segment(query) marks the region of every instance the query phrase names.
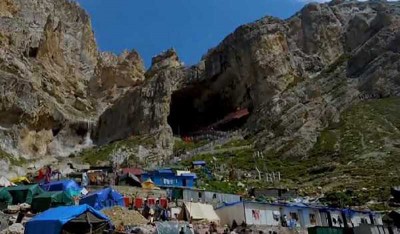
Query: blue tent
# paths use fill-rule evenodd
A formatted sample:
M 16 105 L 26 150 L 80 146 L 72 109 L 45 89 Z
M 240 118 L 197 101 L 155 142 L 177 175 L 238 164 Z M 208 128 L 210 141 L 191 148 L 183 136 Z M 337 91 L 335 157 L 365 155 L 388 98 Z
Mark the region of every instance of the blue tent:
M 60 181 L 53 181 L 46 184 L 41 185 L 42 189 L 46 191 L 63 191 L 65 192 L 72 197 L 80 195 L 80 193 L 82 189 L 74 180 L 62 180 Z
M 120 206 L 124 206 L 124 199 L 122 195 L 116 191 L 110 188 L 104 188 L 106 189 L 99 190 L 89 194 L 84 197 L 80 199 L 79 203 L 81 204 L 85 204 L 89 205 L 98 210 L 100 210 L 107 207 L 110 207 L 119 205 Z
M 63 206 L 55 208 L 52 208 L 36 216 L 25 224 L 25 234 L 57 234 L 62 232 L 63 229 L 69 232 L 76 233 L 75 229 L 83 233 L 88 228 L 93 230 L 108 230 L 110 226 L 110 220 L 108 217 L 87 205 L 81 205 L 77 206 Z

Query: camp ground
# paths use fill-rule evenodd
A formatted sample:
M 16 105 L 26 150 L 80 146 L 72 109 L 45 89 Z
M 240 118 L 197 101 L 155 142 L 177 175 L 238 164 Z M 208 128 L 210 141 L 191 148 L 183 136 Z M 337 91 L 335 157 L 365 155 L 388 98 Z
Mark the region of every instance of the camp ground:
M 80 205 L 78 206 L 63 206 L 55 208 L 52 208 L 36 216 L 28 222 L 26 223 L 25 230 L 25 234 L 41 234 L 76 233 L 87 233 L 100 234 L 110 229 L 110 221 L 108 217 L 87 205 Z
M 43 191 L 38 184 L 32 184 L 30 185 L 21 185 L 13 187 L 8 187 L 5 189 L 9 192 L 13 199 L 11 204 L 18 205 L 16 204 L 26 203 L 31 204 L 35 196 L 40 194 L 44 192 Z
M 67 193 L 63 191 L 55 191 L 53 192 L 44 192 L 34 197 L 31 206 L 32 211 L 36 213 L 38 212 L 42 212 L 52 207 L 63 206 L 73 205 L 74 203 L 73 198 Z
M 82 190 L 82 189 L 75 181 L 70 179 L 70 180 L 53 181 L 49 183 L 41 185 L 42 189 L 45 191 L 63 191 L 67 193 L 69 195 L 73 197 L 75 196 L 79 196 Z
M 106 189 L 99 190 L 92 193 L 90 193 L 84 197 L 80 199 L 79 204 L 86 204 L 98 210 L 100 210 L 107 207 L 118 206 L 123 206 L 125 205 L 124 201 L 124 197 L 118 192 L 110 188 L 104 188 Z

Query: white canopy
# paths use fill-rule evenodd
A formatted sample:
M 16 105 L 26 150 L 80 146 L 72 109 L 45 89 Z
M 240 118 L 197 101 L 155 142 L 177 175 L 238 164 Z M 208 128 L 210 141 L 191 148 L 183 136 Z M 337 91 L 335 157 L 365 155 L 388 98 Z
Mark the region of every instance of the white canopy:
M 220 219 L 214 210 L 213 206 L 209 204 L 196 203 L 192 202 L 184 202 L 185 208 L 188 215 L 190 217 L 194 220 L 204 220 L 218 222 L 220 221 Z

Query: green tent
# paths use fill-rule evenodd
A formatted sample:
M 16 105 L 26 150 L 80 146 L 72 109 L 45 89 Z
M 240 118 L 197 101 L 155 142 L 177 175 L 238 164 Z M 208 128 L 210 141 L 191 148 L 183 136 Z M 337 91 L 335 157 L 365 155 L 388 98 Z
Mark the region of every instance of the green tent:
M 31 204 L 34 197 L 42 193 L 43 193 L 43 191 L 38 184 L 32 184 L 30 185 L 21 185 L 13 187 L 7 187 L 6 189 L 11 195 L 13 199 L 12 204 L 15 205 L 23 203 L 26 203 Z
M 0 188 L 0 210 L 4 210 L 5 209 L 10 205 L 12 204 L 13 199 L 9 192 L 8 192 L 6 188 Z
M 55 191 L 53 192 L 44 192 L 39 195 L 34 197 L 31 206 L 33 211 L 36 212 L 41 212 L 46 210 L 52 207 L 63 206 L 73 205 L 74 204 L 73 200 L 74 199 L 65 192 L 61 191 Z

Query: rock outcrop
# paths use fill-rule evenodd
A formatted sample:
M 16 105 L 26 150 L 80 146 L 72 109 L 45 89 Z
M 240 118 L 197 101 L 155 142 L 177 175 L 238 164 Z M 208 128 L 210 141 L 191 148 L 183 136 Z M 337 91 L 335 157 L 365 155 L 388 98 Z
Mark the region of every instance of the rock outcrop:
M 0 2 L 0 102 L 1 150 L 11 154 L 17 157 L 22 156 L 29 159 L 39 159 L 44 156 L 66 156 L 90 145 L 90 135 L 99 114 L 112 103 L 115 98 L 144 80 L 144 67 L 140 56 L 134 51 L 124 53 L 118 57 L 109 53 L 99 53 L 97 47 L 89 18 L 85 11 L 72 1 L 66 1 L 36 0 L 27 2 L 22 0 L 10 1 L 6 0 Z

